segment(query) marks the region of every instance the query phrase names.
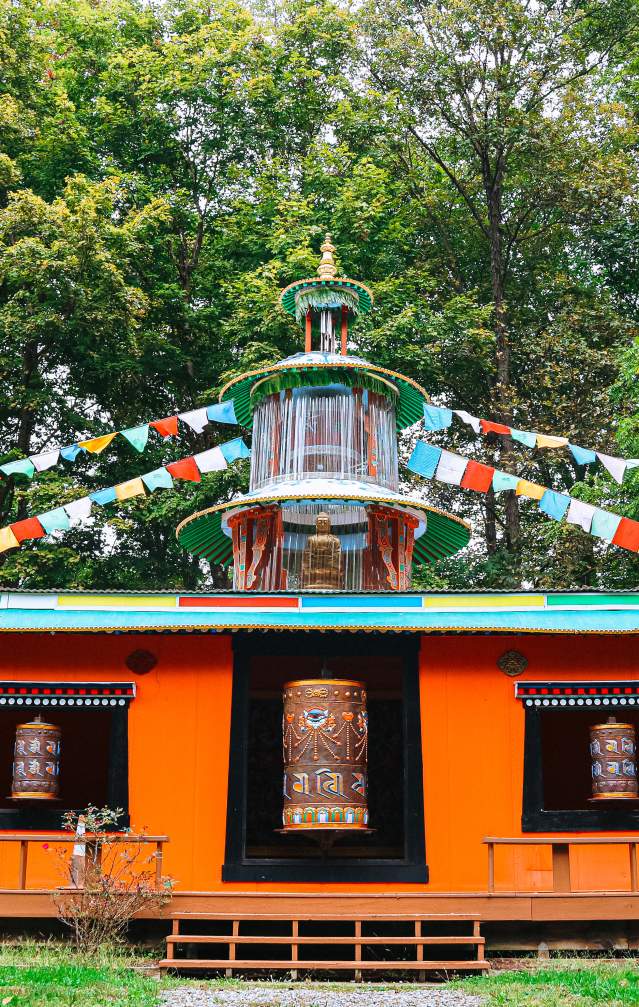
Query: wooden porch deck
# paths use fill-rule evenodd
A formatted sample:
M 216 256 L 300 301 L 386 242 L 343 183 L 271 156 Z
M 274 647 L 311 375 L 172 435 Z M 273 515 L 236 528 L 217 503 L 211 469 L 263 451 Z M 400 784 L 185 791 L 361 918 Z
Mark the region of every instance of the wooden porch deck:
M 335 921 L 356 914 L 386 918 L 437 914 L 448 915 L 464 915 L 489 922 L 639 921 L 639 894 L 621 891 L 557 893 L 553 892 L 525 893 L 520 892 L 392 893 L 371 894 L 303 892 L 292 893 L 270 892 L 213 892 L 177 891 L 165 911 L 148 918 L 164 917 L 168 920 L 172 913 L 183 913 L 259 915 L 274 920 L 294 916 L 299 919 Z M 44 919 L 56 916 L 49 889 L 0 889 L 0 919 L 22 918 Z

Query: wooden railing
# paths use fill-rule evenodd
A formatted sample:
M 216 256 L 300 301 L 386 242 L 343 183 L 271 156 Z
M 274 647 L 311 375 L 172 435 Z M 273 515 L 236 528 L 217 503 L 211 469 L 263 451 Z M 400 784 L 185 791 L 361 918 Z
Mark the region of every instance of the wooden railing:
M 632 836 L 604 837 L 541 837 L 535 836 L 515 838 L 486 837 L 483 841 L 488 851 L 488 893 L 495 893 L 495 846 L 501 845 L 510 846 L 552 846 L 552 891 L 559 893 L 572 893 L 570 857 L 570 847 L 580 845 L 626 845 L 628 849 L 630 872 L 630 892 L 638 892 L 637 855 L 636 845 L 639 841 L 639 835 Z
M 0 843 L 19 843 L 18 884 L 16 890 L 23 891 L 27 889 L 27 872 L 29 845 L 34 843 L 51 845 L 62 844 L 74 845 L 80 843 L 90 848 L 90 844 L 105 838 L 108 842 L 125 843 L 130 845 L 154 843 L 156 848 L 155 855 L 155 882 L 157 887 L 161 886 L 164 844 L 169 841 L 169 836 L 160 836 L 129 834 L 96 834 L 87 833 L 78 838 L 74 833 L 65 834 L 55 833 L 29 833 L 0 833 Z

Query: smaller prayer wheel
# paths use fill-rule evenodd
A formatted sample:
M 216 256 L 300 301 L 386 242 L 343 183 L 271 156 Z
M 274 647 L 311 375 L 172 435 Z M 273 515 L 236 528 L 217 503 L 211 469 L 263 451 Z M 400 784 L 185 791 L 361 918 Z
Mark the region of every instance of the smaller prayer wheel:
M 368 723 L 366 705 L 366 687 L 361 681 L 327 679 L 291 681 L 284 685 L 283 748 L 284 774 L 283 824 L 286 831 L 303 830 L 355 830 L 368 828 L 367 787 L 367 757 Z
M 592 762 L 592 800 L 638 799 L 639 794 L 637 776 L 635 727 L 630 724 L 617 722 L 613 716 L 607 722 L 590 726 L 590 751 Z
M 39 717 L 35 717 L 33 721 L 17 725 L 14 751 L 13 774 L 11 798 L 15 800 L 54 800 L 58 798 L 59 789 L 60 746 L 61 732 L 58 726 L 45 722 Z

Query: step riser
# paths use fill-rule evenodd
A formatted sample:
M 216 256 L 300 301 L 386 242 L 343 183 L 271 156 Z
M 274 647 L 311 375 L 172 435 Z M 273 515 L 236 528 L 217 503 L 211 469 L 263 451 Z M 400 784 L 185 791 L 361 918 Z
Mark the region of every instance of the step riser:
M 165 959 L 159 963 L 159 968 L 205 969 L 266 970 L 270 971 L 283 970 L 299 970 L 330 971 L 342 970 L 355 971 L 405 971 L 409 970 L 428 971 L 476 971 L 489 969 L 489 963 L 483 960 L 463 961 L 407 961 L 403 962 L 337 961 L 332 962 L 299 960 L 283 961 L 261 961 L 218 959 Z

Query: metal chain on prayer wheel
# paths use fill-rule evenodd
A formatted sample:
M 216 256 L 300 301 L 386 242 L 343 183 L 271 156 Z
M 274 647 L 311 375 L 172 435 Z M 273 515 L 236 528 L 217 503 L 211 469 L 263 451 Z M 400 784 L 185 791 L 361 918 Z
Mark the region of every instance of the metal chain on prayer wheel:
M 592 762 L 592 800 L 636 799 L 639 795 L 637 777 L 635 727 L 630 724 L 616 722 L 615 717 L 610 717 L 607 723 L 597 724 L 590 727 L 590 751 Z
M 17 725 L 14 752 L 13 777 L 11 798 L 15 800 L 54 800 L 58 798 L 59 790 L 60 747 L 61 731 L 58 726 L 45 722 L 38 716 L 32 722 Z
M 294 681 L 284 684 L 283 748 L 284 766 L 284 799 L 283 822 L 285 830 L 314 829 L 360 829 L 368 827 L 367 789 L 367 742 L 368 730 L 365 686 L 363 682 L 325 678 Z

